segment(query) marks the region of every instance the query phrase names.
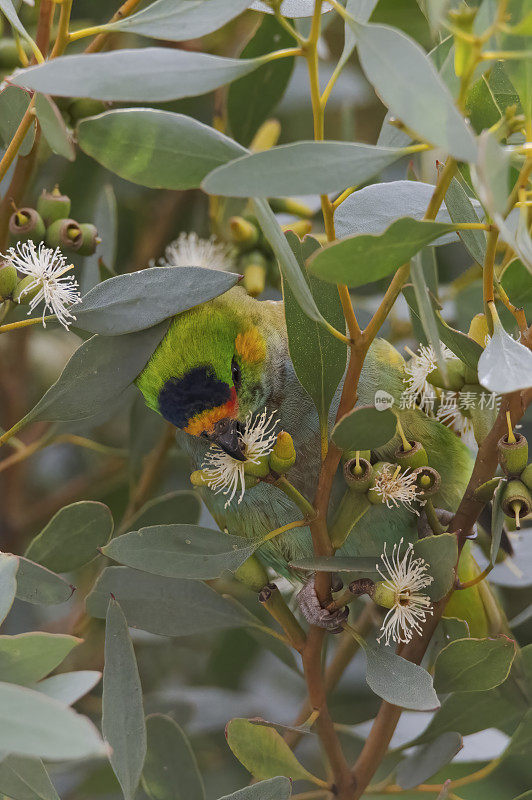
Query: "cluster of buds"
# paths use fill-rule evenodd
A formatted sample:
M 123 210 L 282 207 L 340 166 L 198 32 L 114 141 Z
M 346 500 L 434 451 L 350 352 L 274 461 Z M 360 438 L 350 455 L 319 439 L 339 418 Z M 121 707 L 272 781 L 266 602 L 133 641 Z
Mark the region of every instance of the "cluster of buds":
M 532 463 L 528 463 L 528 442 L 524 435 L 513 431 L 509 413 L 507 411 L 508 433 L 501 437 L 498 443 L 498 457 L 499 463 L 506 480 L 504 489 L 501 497 L 501 505 L 505 514 L 514 519 L 516 528 L 520 528 L 522 519 L 532 512 Z M 489 502 L 500 482 L 500 478 L 496 477 L 478 487 L 475 493 L 476 498 L 483 502 Z
M 36 209 L 28 207 L 16 209 L 11 216 L 9 222 L 9 230 L 11 237 L 15 242 L 20 243 L 30 240 L 36 243 L 44 241 L 48 247 L 55 249 L 59 247 L 63 250 L 76 252 L 83 256 L 93 255 L 99 241 L 97 229 L 92 223 L 80 223 L 69 217 L 71 209 L 71 201 L 69 197 L 62 194 L 57 186 L 50 192 L 44 190 L 38 200 Z

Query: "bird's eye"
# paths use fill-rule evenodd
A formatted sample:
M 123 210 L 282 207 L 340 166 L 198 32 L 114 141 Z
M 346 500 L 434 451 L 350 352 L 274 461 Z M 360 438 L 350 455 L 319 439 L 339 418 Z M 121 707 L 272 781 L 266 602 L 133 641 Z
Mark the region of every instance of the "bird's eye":
M 241 383 L 241 369 L 235 357 L 233 357 L 231 366 L 232 376 L 233 382 L 236 390 L 238 391 L 240 387 Z

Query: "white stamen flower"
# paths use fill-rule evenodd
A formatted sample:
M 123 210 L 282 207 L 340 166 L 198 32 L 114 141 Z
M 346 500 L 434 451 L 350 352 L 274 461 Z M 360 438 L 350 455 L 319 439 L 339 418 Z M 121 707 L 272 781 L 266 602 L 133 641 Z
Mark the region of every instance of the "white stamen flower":
M 413 558 L 413 545 L 409 544 L 403 558 L 400 557 L 400 551 L 403 541 L 402 537 L 400 543 L 393 546 L 391 558 L 386 554 L 386 543 L 381 558 L 383 570 L 379 564 L 375 566 L 384 581 L 382 585 L 390 594 L 392 604 L 381 626 L 381 634 L 377 641 L 384 638 L 386 646 L 392 641 L 398 643 L 407 643 L 412 639 L 414 631 L 421 635 L 422 631 L 421 624 L 425 622 L 427 615 L 433 614 L 429 597 L 421 592 L 433 582 L 433 577 L 427 574 L 428 564 L 421 558 Z
M 473 424 L 470 418 L 464 415 L 460 410 L 457 403 L 452 404 L 444 403 L 437 409 L 436 418 L 443 424 L 451 428 L 456 432 L 467 447 L 474 449 L 478 447 L 475 436 Z
M 230 248 L 226 243 L 219 241 L 213 236 L 208 239 L 202 239 L 194 232 L 189 233 L 183 232 L 165 248 L 165 258 L 160 261 L 160 266 L 174 266 L 179 267 L 194 266 L 227 271 L 231 271 L 234 267 L 234 263 L 230 253 Z
M 419 500 L 421 503 L 422 492 L 418 487 L 416 483 L 417 479 L 417 475 L 408 468 L 401 472 L 399 467 L 392 464 L 384 464 L 379 471 L 371 488 L 379 495 L 388 508 L 397 507 L 401 504 L 405 506 L 411 512 L 419 516 L 419 512 L 411 504 Z
M 242 501 L 245 491 L 245 475 L 244 468 L 246 463 L 258 463 L 260 458 L 269 455 L 272 451 L 277 438 L 276 429 L 278 422 L 273 411 L 268 417 L 266 409 L 253 420 L 251 412 L 247 415 L 244 425 L 244 431 L 239 435 L 246 461 L 236 460 L 216 445 L 212 445 L 206 454 L 202 466 L 202 472 L 207 486 L 216 493 L 221 493 L 229 496 L 225 506 L 229 505 L 239 490 L 238 504 Z
M 432 346 L 420 345 L 416 354 L 407 349 L 411 356 L 410 360 L 405 364 L 407 391 L 409 395 L 413 395 L 415 401 L 418 401 L 421 409 L 427 412 L 432 409 L 432 403 L 431 399 L 434 395 L 434 388 L 428 383 L 427 378 L 430 373 L 438 366 L 435 352 Z M 443 359 L 454 357 L 452 351 L 440 342 Z
M 73 264 L 67 264 L 67 259 L 61 252 L 59 248 L 53 249 L 46 247 L 42 241 L 37 249 L 33 241 L 29 240 L 24 243 L 18 242 L 16 248 L 9 248 L 7 254 L 0 256 L 10 262 L 21 273 L 34 279 L 25 288 L 24 293 L 30 293 L 39 286 L 39 290 L 29 303 L 29 313 L 30 315 L 39 303 L 44 302 L 43 315 L 43 326 L 46 327 L 44 318 L 47 311 L 51 311 L 66 330 L 76 318 L 70 311 L 71 306 L 81 301 L 77 281 L 71 276 L 65 274 L 74 268 Z

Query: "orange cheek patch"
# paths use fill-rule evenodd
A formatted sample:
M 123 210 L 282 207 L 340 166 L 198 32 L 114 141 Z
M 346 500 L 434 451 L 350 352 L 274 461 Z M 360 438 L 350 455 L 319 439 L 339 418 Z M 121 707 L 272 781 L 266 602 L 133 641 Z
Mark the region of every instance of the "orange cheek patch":
M 238 403 L 234 387 L 231 392 L 231 400 L 222 405 L 212 409 L 208 409 L 197 414 L 189 420 L 188 424 L 184 429 L 187 433 L 198 436 L 205 432 L 211 432 L 214 426 L 219 420 L 235 416 L 238 407 Z
M 235 341 L 235 348 L 237 353 L 245 361 L 249 363 L 255 363 L 263 361 L 266 355 L 266 348 L 264 340 L 256 327 L 252 327 L 243 333 L 238 334 Z

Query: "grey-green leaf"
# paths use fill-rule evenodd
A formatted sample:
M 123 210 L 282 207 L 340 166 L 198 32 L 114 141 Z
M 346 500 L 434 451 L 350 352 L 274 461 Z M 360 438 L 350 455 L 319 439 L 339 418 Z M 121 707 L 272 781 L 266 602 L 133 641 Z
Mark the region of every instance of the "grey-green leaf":
M 37 93 L 35 96 L 35 109 L 40 126 L 43 134 L 53 152 L 72 162 L 75 158 L 75 149 L 71 138 L 67 131 L 66 127 L 60 112 L 56 105 L 50 97 L 46 95 Z
M 397 782 L 404 790 L 413 788 L 425 782 L 451 761 L 463 746 L 462 736 L 456 732 L 446 732 L 433 741 L 416 749 L 414 753 L 401 762 L 397 770 Z
M 251 786 L 248 786 L 229 795 L 224 796 L 219 800 L 288 800 L 291 796 L 291 783 L 289 779 L 284 777 L 276 777 L 265 781 L 261 781 Z
M 442 235 L 454 229 L 454 225 L 427 221 L 421 221 L 406 216 L 395 221 L 380 235 L 361 234 L 348 237 L 325 247 L 314 255 L 309 262 L 309 268 L 312 273 L 329 282 L 346 284 L 353 288 L 375 281 L 392 273 L 422 248 Z
M 75 309 L 77 325 L 85 330 L 105 336 L 119 336 L 151 328 L 166 319 L 222 294 L 238 282 L 238 275 L 223 271 L 198 267 L 153 267 L 109 278 L 93 288 Z
M 51 698 L 57 700 L 66 705 L 72 705 L 89 692 L 101 680 L 101 672 L 90 670 L 81 670 L 73 672 L 66 672 L 50 676 L 30 687 L 35 690 L 42 693 Z
M 0 764 L 0 792 L 13 800 L 60 800 L 58 795 L 41 760 L 22 756 L 8 755 Z
M 447 380 L 447 367 L 443 355 L 437 322 L 430 296 L 430 291 L 425 279 L 425 275 L 423 267 L 423 255 L 430 252 L 429 248 L 424 250 L 415 254 L 411 261 L 411 276 L 423 331 L 429 344 L 433 348 L 435 355 L 437 364 L 445 380 Z
M 6 683 L 0 683 L 0 751 L 49 759 L 77 759 L 106 755 L 107 749 L 96 728 L 87 718 L 80 715 L 61 703 L 28 688 Z
M 195 525 L 198 521 L 201 509 L 201 503 L 197 494 L 192 491 L 178 490 L 153 499 L 147 502 L 130 521 L 130 528 L 137 530 L 155 525 L 169 525 L 178 523 Z
M 0 0 L 0 10 L 5 15 L 13 29 L 17 31 L 24 39 L 30 39 L 29 35 L 22 24 L 18 16 L 14 6 L 12 0 Z
M 478 639 L 460 639 L 452 642 L 440 652 L 436 661 L 434 679 L 436 690 L 440 693 L 478 691 L 485 691 L 493 688 L 504 682 L 508 676 L 515 654 L 515 642 L 503 635 L 494 638 Z
M 227 534 L 220 531 L 187 524 L 171 524 L 148 527 L 114 538 L 103 550 L 105 555 L 123 565 L 157 575 L 175 578 L 211 580 L 219 577 L 228 570 L 233 572 L 254 552 L 255 544 L 244 538 Z
M 7 147 L 11 141 L 21 121 L 29 106 L 30 98 L 27 92 L 15 86 L 8 86 L 0 92 L 0 140 Z M 33 147 L 35 135 L 35 125 L 31 124 L 27 134 L 26 134 L 18 151 L 20 155 L 27 155 Z
M 147 741 L 147 751 L 142 776 L 142 786 L 147 795 L 153 800 L 205 800 L 205 793 L 203 783 L 193 751 L 187 738 L 180 726 L 171 718 L 162 714 L 153 714 L 146 717 Z
M 78 141 L 81 149 L 108 169 L 129 181 L 153 188 L 186 189 L 199 187 L 203 178 L 216 168 L 244 153 L 245 149 L 228 137 L 212 128 L 188 116 L 161 110 L 139 108 L 110 111 L 81 121 L 77 127 Z
M 366 681 L 374 693 L 391 704 L 414 710 L 432 710 L 439 707 L 439 702 L 433 686 L 432 678 L 425 669 L 395 654 L 392 648 L 387 646 L 364 647 L 367 661 Z
M 432 601 L 437 601 L 446 596 L 454 584 L 456 563 L 458 558 L 458 551 L 456 538 L 455 534 L 441 534 L 437 536 L 429 536 L 416 541 L 414 545 L 414 553 L 416 558 L 421 558 L 427 563 L 427 574 L 433 577 L 432 583 L 424 590 Z
M 283 280 L 287 281 L 299 306 L 309 318 L 326 326 L 326 322 L 316 304 L 295 256 L 276 218 L 267 201 L 257 198 L 254 202 L 255 213 L 265 235 L 278 261 Z
M 14 635 L 0 636 L 0 681 L 25 685 L 33 683 L 44 677 L 59 665 L 80 640 L 73 636 L 40 632 L 33 632 Z
M 526 389 L 532 386 L 532 352 L 524 345 L 517 341 L 505 331 L 500 321 L 496 321 L 494 333 L 489 340 L 478 361 L 478 373 L 480 385 L 492 392 L 503 394 Z
M 328 141 L 324 142 L 303 141 L 272 148 L 268 150 L 240 157 L 224 166 L 219 167 L 203 180 L 202 188 L 210 194 L 234 197 L 264 197 L 321 194 L 343 190 L 347 185 L 365 182 L 404 154 L 402 148 L 389 148 L 355 143 Z
M 393 412 L 389 409 L 379 410 L 373 406 L 358 406 L 343 417 L 335 426 L 332 433 L 332 438 L 337 447 L 343 450 L 366 450 L 376 449 L 387 443 L 395 436 L 397 419 Z
M 19 566 L 17 574 L 17 590 L 16 595 L 18 599 L 37 605 L 53 605 L 65 602 L 71 597 L 75 588 L 62 578 L 46 568 L 23 557 L 19 557 Z
M 477 223 L 480 221 L 471 200 L 457 179 L 453 178 L 447 190 L 445 198 L 447 208 L 453 222 Z M 483 265 L 485 256 L 486 246 L 486 237 L 484 231 L 480 230 L 461 230 L 460 236 L 469 253 L 478 264 Z
M 312 399 L 317 408 L 322 427 L 326 430 L 329 407 L 337 387 L 345 371 L 347 353 L 346 346 L 316 322 L 307 316 L 296 301 L 288 282 L 283 282 L 284 308 L 287 328 L 289 352 L 297 377 Z M 286 238 L 300 266 L 302 276 L 306 281 L 317 305 L 324 317 L 339 331 L 345 331 L 345 321 L 337 287 L 323 282 L 306 272 L 305 263 L 309 256 L 320 246 L 316 240 L 307 236 L 303 242 L 294 234 L 289 232 Z
M 104 618 L 110 593 L 116 597 L 124 611 L 129 626 L 168 636 L 181 636 L 225 629 L 260 625 L 259 621 L 241 606 L 221 596 L 203 582 L 183 579 L 174 579 L 141 572 L 125 567 L 109 567 L 102 572 L 87 599 L 87 611 L 92 616 Z
M 397 29 L 381 25 L 351 22 L 357 41 L 357 48 L 361 66 L 369 80 L 392 113 L 427 142 L 437 145 L 460 160 L 475 162 L 476 158 L 476 145 L 474 136 L 456 107 L 453 99 L 430 59 L 416 42 Z
M 201 37 L 216 31 L 245 10 L 251 4 L 251 0 L 197 0 L 193 3 L 188 0 L 158 0 L 142 10 L 128 17 L 102 26 L 102 30 L 113 31 L 117 30 L 169 41 L 184 41 Z
M 19 564 L 17 556 L 7 553 L 0 553 L 0 624 L 4 621 L 10 610 L 16 594 L 17 588 L 16 575 Z
M 57 96 L 86 97 L 108 101 L 159 102 L 205 94 L 257 69 L 264 62 L 262 58 L 243 60 L 221 57 L 204 53 L 177 49 L 154 47 L 128 50 L 124 49 L 103 53 L 62 56 L 39 65 L 16 71 L 10 79 L 16 85 Z
M 131 384 L 143 369 L 167 330 L 168 323 L 164 322 L 156 326 L 126 335 L 109 337 L 94 336 L 79 347 L 72 356 L 58 379 L 20 423 L 20 427 L 36 420 L 54 420 L 69 421 L 85 419 L 104 411 L 110 402 L 120 396 Z M 82 384 L 84 391 L 79 391 Z
M 97 556 L 99 548 L 104 546 L 110 539 L 113 529 L 113 519 L 110 511 L 105 504 L 93 501 L 81 501 L 64 507 L 58 511 L 42 531 L 30 544 L 26 552 L 25 556 L 55 572 L 66 572 L 77 569 Z
M 146 729 L 144 717 L 141 685 L 133 647 L 129 634 L 126 619 L 118 603 L 112 597 L 109 603 L 106 618 L 105 653 L 105 663 L 103 675 L 102 723 L 103 736 L 112 748 L 109 758 L 114 772 L 121 785 L 125 800 L 132 800 L 138 787 L 146 753 Z

